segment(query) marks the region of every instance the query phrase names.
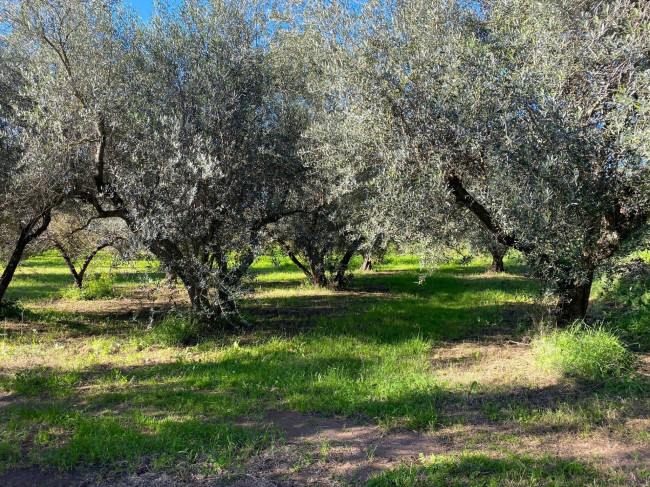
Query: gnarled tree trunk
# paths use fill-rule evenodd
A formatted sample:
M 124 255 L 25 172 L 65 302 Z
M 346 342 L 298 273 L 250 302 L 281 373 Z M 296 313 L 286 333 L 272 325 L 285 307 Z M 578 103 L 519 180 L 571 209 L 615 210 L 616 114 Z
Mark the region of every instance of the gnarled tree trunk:
M 27 245 L 45 232 L 51 220 L 51 210 L 47 210 L 42 214 L 32 220 L 22 229 L 13 252 L 0 278 L 0 304 L 20 262 Z
M 311 252 L 308 258 L 310 272 L 309 276 L 312 285 L 319 287 L 327 287 L 329 283 L 328 280 L 323 256 L 317 252 Z
M 337 287 L 341 287 L 345 283 L 346 277 L 346 273 L 350 261 L 353 256 L 357 251 L 359 247 L 362 243 L 364 239 L 360 238 L 352 242 L 348 248 L 345 254 L 339 263 L 337 269 L 336 275 L 334 279 L 334 285 Z
M 308 266 L 302 263 L 296 254 L 292 251 L 290 246 L 286 242 L 280 241 L 279 242 L 284 249 L 291 261 L 301 270 L 314 286 L 319 287 L 326 287 L 328 283 L 323 255 L 314 249 L 309 249 L 307 260 Z
M 570 324 L 577 320 L 582 319 L 586 316 L 589 304 L 589 299 L 594 275 L 594 271 L 590 270 L 585 281 L 570 280 L 570 281 L 561 283 L 558 290 L 558 302 L 556 314 L 557 324 L 564 325 Z
M 505 272 L 504 265 L 504 257 L 507 251 L 507 249 L 502 250 L 498 249 L 491 250 L 492 262 L 490 270 L 497 273 L 501 273 Z
M 361 271 L 371 271 L 373 270 L 372 259 L 372 255 L 371 251 L 368 252 L 363 254 L 363 262 L 360 268 L 358 269 Z

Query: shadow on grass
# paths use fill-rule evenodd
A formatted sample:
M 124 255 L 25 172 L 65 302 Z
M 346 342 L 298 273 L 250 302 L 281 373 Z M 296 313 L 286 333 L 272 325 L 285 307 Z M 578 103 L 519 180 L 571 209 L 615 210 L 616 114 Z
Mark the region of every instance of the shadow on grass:
M 62 290 L 73 285 L 74 281 L 61 256 L 55 251 L 49 251 L 21 262 L 6 294 L 7 298 L 12 299 L 29 300 L 50 299 L 60 297 Z M 86 280 L 110 269 L 115 278 L 115 285 L 122 287 L 128 287 L 138 285 L 150 280 L 159 281 L 165 277 L 164 272 L 160 272 L 154 264 L 148 264 L 144 261 L 123 263 L 116 266 L 112 266 L 110 253 L 100 252 L 91 265 L 86 276 Z
M 242 303 L 242 311 L 255 326 L 253 333 L 261 333 L 266 336 L 293 334 L 316 329 L 328 334 L 360 337 L 375 342 L 401 341 L 414 336 L 445 340 L 495 338 L 506 335 L 515 337 L 527 331 L 537 310 L 532 303 L 538 287 L 536 282 L 510 276 L 458 275 L 452 268 L 429 277 L 423 284 L 418 284 L 418 273 L 413 271 L 385 274 L 365 274 L 347 289 L 340 292 L 309 294 L 311 290 L 301 291 L 294 295 L 283 295 L 249 299 Z M 172 303 L 142 303 L 132 310 L 126 302 L 120 309 L 104 310 L 98 300 L 97 307 L 87 312 L 58 312 L 25 308 L 4 313 L 3 317 L 15 320 L 36 322 L 40 330 L 57 332 L 64 331 L 76 337 L 103 335 L 122 335 L 144 327 L 150 322 L 152 308 L 154 318 L 161 318 Z M 125 320 L 125 330 L 120 330 L 118 320 Z
M 486 273 L 482 267 L 474 265 L 441 268 L 421 282 L 420 278 L 421 274 L 414 271 L 409 271 L 382 273 L 364 273 L 351 281 L 350 288 L 355 290 L 378 291 L 412 294 L 416 296 L 425 297 L 445 295 L 452 296 L 469 290 L 478 292 L 487 291 L 517 292 L 521 294 L 535 296 L 539 291 L 539 284 L 535 281 L 518 274 L 502 274 Z
M 147 455 L 170 462 L 183 457 L 189 463 L 209 454 L 216 455 L 213 463 L 224 465 L 243 449 L 252 451 L 270 440 L 265 432 L 243 432 L 227 425 L 237 418 L 261 415 L 270 410 L 291 410 L 322 415 L 337 415 L 362 421 L 419 430 L 469 423 L 479 431 L 483 428 L 518 436 L 584 432 L 590 427 L 616 428 L 627 421 L 646 418 L 647 393 L 635 396 L 632 407 L 624 407 L 626 396 L 605 396 L 600 388 L 588 386 L 555 385 L 541 388 L 514 387 L 477 393 L 449 388 L 414 373 L 408 364 L 417 359 L 418 343 L 378 352 L 378 357 L 360 358 L 360 349 L 338 346 L 332 341 L 320 341 L 312 344 L 295 342 L 270 344 L 261 349 L 233 347 L 223 351 L 223 359 L 206 362 L 182 362 L 108 369 L 94 366 L 75 374 L 44 368 L 40 375 L 22 376 L 22 391 L 29 391 L 30 401 L 7 405 L 0 410 L 0 461 L 18 462 L 17 453 L 29 448 L 41 464 L 61 467 L 128 462 Z M 451 442 L 461 441 L 464 433 L 451 430 Z M 14 391 L 17 384 L 7 383 L 2 386 Z M 61 384 L 68 384 L 69 390 L 60 392 Z M 609 409 L 617 411 L 615 415 L 608 416 Z
M 531 316 L 538 314 L 538 308 L 533 302 L 538 289 L 537 282 L 505 276 L 460 277 L 452 273 L 431 276 L 422 284 L 418 284 L 418 275 L 415 271 L 391 274 L 369 274 L 353 282 L 349 289 L 333 294 L 284 296 L 252 299 L 242 308 L 263 330 L 271 331 L 296 332 L 317 327 L 327 333 L 364 337 L 374 341 L 402 340 L 414 336 L 445 340 L 493 338 L 505 335 L 516 336 L 527 331 L 532 324 Z

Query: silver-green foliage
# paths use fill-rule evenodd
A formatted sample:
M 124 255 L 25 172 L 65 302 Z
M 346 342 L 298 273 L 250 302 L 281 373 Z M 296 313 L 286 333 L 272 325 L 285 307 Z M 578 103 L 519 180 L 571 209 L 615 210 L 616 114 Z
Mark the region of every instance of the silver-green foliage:
M 456 232 L 446 230 L 458 225 L 458 210 L 449 209 L 451 203 L 474 215 L 501 244 L 524 251 L 534 270 L 560 298 L 558 316 L 565 321 L 584 315 L 594 270 L 634 237 L 650 215 L 649 123 L 650 119 L 649 5 L 631 0 L 609 2 L 497 0 L 472 4 L 451 1 L 376 1 L 343 14 L 318 1 L 299 13 L 305 19 L 305 37 L 329 56 L 315 59 L 320 69 L 332 78 L 340 112 L 348 122 L 339 126 L 347 134 L 342 151 L 371 154 L 364 163 L 376 170 L 390 210 L 415 235 L 423 228 L 449 246 Z
M 99 1 L 31 0 L 4 5 L 2 20 L 12 24 L 6 41 L 30 60 L 24 71 L 25 91 L 33 102 L 24 112 L 34 133 L 28 142 L 28 153 L 41 154 L 65 167 L 74 178 L 66 190 L 70 199 L 91 204 L 100 217 L 116 216 L 124 219 L 133 233 L 167 266 L 179 276 L 189 292 L 194 308 L 209 318 L 235 308 L 234 299 L 243 275 L 255 256 L 264 227 L 282 216 L 293 178 L 302 168 L 295 151 L 305 119 L 303 106 L 295 99 L 288 83 L 283 83 L 270 59 L 265 5 L 249 1 L 209 2 L 188 0 L 175 7 L 160 6 L 149 23 L 139 22 L 122 4 Z

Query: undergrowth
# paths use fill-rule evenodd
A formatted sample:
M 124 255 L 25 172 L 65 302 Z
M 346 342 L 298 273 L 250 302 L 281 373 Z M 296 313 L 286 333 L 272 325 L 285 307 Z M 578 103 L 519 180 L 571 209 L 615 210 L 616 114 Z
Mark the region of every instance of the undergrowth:
M 85 279 L 81 287 L 74 285 L 69 286 L 61 290 L 61 296 L 67 299 L 76 300 L 93 300 L 116 297 L 115 288 L 116 279 L 114 275 L 110 273 L 102 273 L 99 275 L 90 277 Z
M 461 454 L 433 456 L 429 458 L 421 457 L 420 464 L 406 464 L 394 469 L 386 471 L 370 480 L 366 487 L 467 487 L 534 486 L 577 487 L 586 485 L 608 487 L 618 485 L 625 485 L 625 479 L 609 474 L 603 474 L 594 468 L 579 462 L 554 458 L 535 458 L 511 454 L 504 457 L 493 457 L 479 453 L 465 453 Z
M 586 382 L 605 385 L 614 388 L 628 383 L 631 378 L 631 368 L 634 358 L 616 334 L 601 327 L 588 326 L 583 323 L 578 322 L 567 329 L 548 329 L 542 332 L 533 341 L 533 349 L 540 364 L 547 368 L 561 372 L 564 376 Z

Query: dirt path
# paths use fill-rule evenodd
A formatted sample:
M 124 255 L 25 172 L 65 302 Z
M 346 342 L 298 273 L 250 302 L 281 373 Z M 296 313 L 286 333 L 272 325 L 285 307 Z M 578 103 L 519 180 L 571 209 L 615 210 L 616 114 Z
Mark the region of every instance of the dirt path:
M 42 471 L 36 467 L 29 468 L 11 469 L 5 472 L 0 472 L 0 486 L 8 487 L 83 487 L 93 485 L 92 479 L 97 476 L 90 472 L 74 471 L 60 472 Z
M 375 425 L 355 424 L 348 420 L 303 415 L 292 412 L 272 412 L 267 417 L 267 422 L 284 432 L 286 444 L 282 449 L 255 457 L 247 469 L 251 475 L 277 481 L 282 485 L 342 485 L 336 478 L 344 478 L 356 485 L 363 485 L 372 475 L 404 463 L 419 462 L 421 455 L 426 456 L 465 452 L 497 453 L 505 449 L 514 454 L 537 456 L 545 454 L 564 459 L 573 459 L 594 464 L 605 470 L 613 469 L 629 477 L 631 485 L 643 485 L 636 476 L 637 470 L 650 467 L 650 445 L 630 444 L 609 438 L 603 434 L 595 434 L 588 438 L 575 434 L 548 432 L 538 435 L 524 434 L 519 426 L 500 423 L 492 425 L 469 425 L 443 428 L 427 434 L 404 430 L 386 431 Z M 645 428 L 650 427 L 650 421 L 646 421 Z M 511 441 L 516 436 L 517 442 Z

